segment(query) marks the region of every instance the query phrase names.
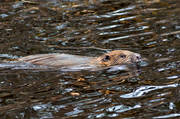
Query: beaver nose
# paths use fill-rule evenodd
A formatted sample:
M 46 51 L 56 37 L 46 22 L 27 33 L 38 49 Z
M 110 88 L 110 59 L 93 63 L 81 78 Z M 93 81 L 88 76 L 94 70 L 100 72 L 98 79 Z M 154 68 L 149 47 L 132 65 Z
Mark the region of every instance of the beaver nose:
M 141 55 L 137 53 L 135 55 L 138 60 L 141 60 Z
M 135 60 L 137 63 L 142 61 L 142 58 L 140 54 L 136 53 L 135 54 Z

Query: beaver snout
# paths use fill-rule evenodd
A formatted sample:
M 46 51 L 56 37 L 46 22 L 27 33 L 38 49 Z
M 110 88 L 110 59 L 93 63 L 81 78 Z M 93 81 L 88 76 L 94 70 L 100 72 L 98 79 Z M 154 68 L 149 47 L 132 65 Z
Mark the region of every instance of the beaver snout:
M 134 55 L 131 60 L 132 62 L 136 63 L 140 63 L 142 60 L 142 58 L 140 54 L 136 53 L 134 53 Z

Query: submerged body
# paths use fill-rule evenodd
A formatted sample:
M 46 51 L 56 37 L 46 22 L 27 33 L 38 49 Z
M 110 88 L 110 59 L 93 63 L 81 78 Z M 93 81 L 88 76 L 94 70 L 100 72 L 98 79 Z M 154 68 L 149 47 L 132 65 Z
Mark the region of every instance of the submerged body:
M 37 65 L 41 65 L 51 67 L 59 68 L 64 67 L 68 68 L 69 67 L 104 67 L 117 65 L 130 64 L 138 63 L 141 61 L 141 57 L 140 54 L 125 50 L 117 50 L 106 53 L 98 57 L 91 57 L 74 55 L 66 54 L 60 54 L 56 53 L 52 54 L 42 54 L 32 55 L 24 57 L 18 59 L 19 61 L 26 62 Z
M 90 62 L 93 58 L 89 57 L 81 56 L 66 54 L 60 54 L 54 53 L 52 54 L 42 54 L 32 55 L 20 58 L 19 61 L 27 62 L 38 65 L 42 65 L 47 66 L 56 67 L 71 66 L 81 64 L 89 64 Z

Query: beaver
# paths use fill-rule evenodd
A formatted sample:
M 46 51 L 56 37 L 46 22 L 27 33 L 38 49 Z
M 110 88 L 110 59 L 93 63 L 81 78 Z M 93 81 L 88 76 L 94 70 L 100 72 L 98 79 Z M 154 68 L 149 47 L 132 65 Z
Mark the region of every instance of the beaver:
M 102 55 L 98 57 L 91 57 L 75 55 L 67 54 L 60 54 L 56 53 L 50 54 L 43 54 L 31 55 L 23 57 L 18 59 L 18 61 L 32 63 L 30 64 L 52 67 L 60 68 L 61 67 L 80 67 L 78 68 L 87 67 L 105 67 L 112 66 L 116 65 L 137 64 L 140 62 L 141 62 L 141 55 L 137 53 L 132 52 L 127 50 L 115 50 L 110 52 L 109 52 Z

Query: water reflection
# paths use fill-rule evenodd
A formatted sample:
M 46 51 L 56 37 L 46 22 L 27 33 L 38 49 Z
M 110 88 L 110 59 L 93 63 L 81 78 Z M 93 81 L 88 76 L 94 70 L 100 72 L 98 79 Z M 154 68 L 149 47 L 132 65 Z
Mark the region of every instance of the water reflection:
M 180 117 L 180 114 L 176 113 L 173 114 L 172 114 L 161 116 L 153 117 L 153 119 L 160 119 L 171 118 L 178 117 L 176 118 Z
M 133 1 L 129 0 L 86 0 L 82 1 L 78 0 L 45 0 L 41 1 L 29 0 L 23 1 L 1 0 L 0 9 L 0 66 L 0 117 L 6 119 L 33 118 L 129 118 L 179 118 L 179 85 L 180 59 L 179 55 L 180 23 L 180 11 L 179 7 L 180 3 L 178 0 L 168 0 L 164 1 L 160 0 L 137 0 Z M 141 54 L 149 60 L 142 65 L 140 70 L 132 72 L 128 71 L 124 71 L 124 67 L 115 67 L 111 69 L 107 69 L 95 71 L 75 71 L 41 70 L 23 69 L 29 65 L 20 64 L 16 65 L 9 63 L 4 63 L 3 60 L 14 62 L 14 59 L 32 54 L 53 53 L 61 53 L 74 54 L 94 57 L 107 51 L 117 49 L 124 49 L 133 51 Z
M 173 85 L 169 85 L 165 86 L 166 85 L 162 86 L 145 86 L 141 87 L 133 92 L 128 94 L 124 94 L 119 97 L 126 98 L 135 98 L 143 96 L 148 93 L 152 91 L 161 89 L 166 88 L 177 87 L 178 84 L 171 84 Z

